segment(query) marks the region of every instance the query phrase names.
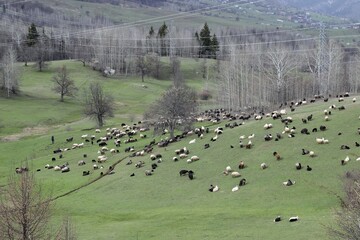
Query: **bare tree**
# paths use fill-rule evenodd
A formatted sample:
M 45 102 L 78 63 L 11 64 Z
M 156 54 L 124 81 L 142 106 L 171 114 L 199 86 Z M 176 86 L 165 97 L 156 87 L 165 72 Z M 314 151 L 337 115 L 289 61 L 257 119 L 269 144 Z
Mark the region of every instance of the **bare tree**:
M 15 51 L 11 48 L 9 48 L 5 53 L 5 54 L 2 59 L 1 68 L 2 78 L 0 78 L 0 89 L 4 89 L 6 92 L 7 97 L 10 97 L 11 94 L 15 94 L 18 92 L 19 88 L 17 77 L 16 56 L 16 55 Z
M 56 240 L 75 240 L 77 239 L 75 227 L 72 222 L 71 218 L 69 217 L 65 217 L 61 226 L 58 232 L 55 237 Z
M 342 200 L 342 205 L 340 210 L 336 211 L 335 217 L 337 224 L 328 228 L 330 236 L 335 239 L 354 240 L 360 239 L 360 191 L 360 171 L 355 171 L 353 172 L 348 172 L 345 174 L 344 185 L 345 196 Z
M 149 53 L 151 54 L 147 54 L 146 59 L 147 70 L 148 74 L 149 74 L 153 77 L 157 79 L 161 78 L 160 77 L 160 73 L 161 65 L 160 57 L 158 54 L 154 53 Z
M 193 121 L 192 115 L 196 110 L 197 105 L 196 98 L 196 92 L 186 86 L 178 87 L 173 86 L 165 92 L 158 101 L 157 101 L 150 107 L 149 111 L 145 113 L 145 119 L 151 119 L 157 121 L 157 126 L 163 129 L 168 128 L 171 138 L 174 138 L 174 132 L 177 127 L 182 124 L 189 124 Z
M 142 82 L 144 82 L 144 76 L 146 75 L 147 69 L 146 63 L 145 56 L 141 54 L 139 54 L 136 59 L 136 66 L 139 73 L 141 74 Z
M 57 73 L 54 76 L 52 80 L 54 83 L 53 91 L 60 94 L 60 101 L 63 102 L 64 100 L 64 96 L 66 96 L 73 97 L 77 91 L 78 90 L 75 85 L 74 81 L 70 79 L 69 74 L 65 65 L 62 66 L 62 67 L 58 69 Z
M 174 86 L 176 87 L 180 87 L 185 84 L 184 83 L 184 82 L 181 70 L 181 61 L 176 57 L 172 57 L 171 59 L 170 57 L 171 73 L 171 74 Z
M 286 96 L 286 92 L 290 84 L 290 80 L 291 74 L 298 66 L 298 61 L 294 54 L 293 54 L 287 49 L 283 47 L 279 46 L 270 50 L 269 52 L 265 54 L 265 58 L 268 60 L 267 64 L 263 69 L 264 73 L 269 79 L 275 91 L 275 96 L 273 102 L 276 103 L 287 101 Z
M 53 205 L 50 197 L 46 195 L 39 184 L 35 180 L 33 174 L 22 168 L 22 173 L 15 175 L 14 174 L 9 177 L 9 182 L 2 195 L 0 202 L 0 239 L 9 239 L 13 240 L 18 239 L 26 240 L 35 239 L 49 239 L 49 233 L 47 232 L 47 228 L 51 214 L 51 209 Z
M 106 93 L 104 93 L 102 86 L 98 83 L 91 83 L 88 91 L 85 91 L 85 98 L 84 111 L 85 115 L 91 118 L 95 118 L 99 127 L 101 127 L 104 125 L 104 121 L 106 117 L 111 117 L 113 116 L 114 106 L 114 101 L 112 96 Z

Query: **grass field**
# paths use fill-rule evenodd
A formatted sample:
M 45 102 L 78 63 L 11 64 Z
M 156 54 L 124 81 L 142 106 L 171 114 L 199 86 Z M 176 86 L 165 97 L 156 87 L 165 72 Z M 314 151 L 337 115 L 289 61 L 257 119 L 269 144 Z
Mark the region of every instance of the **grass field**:
M 152 176 L 145 176 L 144 171 L 152 166 L 149 156 L 131 158 L 134 163 L 140 160 L 145 161 L 145 166 L 138 169 L 133 165 L 126 165 L 129 159 L 123 148 L 133 145 L 139 151 L 154 138 L 151 132 L 146 132 L 148 137 L 133 144 L 122 144 L 117 154 L 107 153 L 108 161 L 103 164 L 104 170 L 92 170 L 91 159 L 96 159 L 99 147 L 86 142 L 84 148 L 65 152 L 62 160 L 52 153 L 53 149 L 71 147 L 72 143 L 66 143 L 65 138 L 74 136 L 74 144 L 83 141 L 80 136 L 84 134 L 95 134 L 93 121 L 82 117 L 79 99 L 69 99 L 63 104 L 58 101 L 58 97 L 52 93 L 50 79 L 57 67 L 66 64 L 77 84 L 81 84 L 85 87 L 89 81 L 99 80 L 104 82 L 104 87 L 115 95 L 118 107 L 115 118 L 110 119 L 97 137 L 104 135 L 106 127 L 119 127 L 122 122 L 131 124 L 129 115 L 141 117 L 142 111 L 169 86 L 170 81 L 146 79 L 147 89 L 141 87 L 141 80 L 137 78 L 115 79 L 105 79 L 90 69 L 81 67 L 80 63 L 65 61 L 51 63 L 49 70 L 43 74 L 24 67 L 22 78 L 22 94 L 19 98 L 0 100 L 0 108 L 7 113 L 1 115 L 1 138 L 18 136 L 13 141 L 0 141 L 0 185 L 6 184 L 7 176 L 27 158 L 31 170 L 42 169 L 34 175 L 48 189 L 53 189 L 54 197 L 62 195 L 95 179 L 111 165 L 120 161 L 115 168 L 115 174 L 105 176 L 93 183 L 55 201 L 56 206 L 53 222 L 58 225 L 64 215 L 72 216 L 79 239 L 300 239 L 329 239 L 325 227 L 333 224 L 333 210 L 339 207 L 339 198 L 342 194 L 341 187 L 341 176 L 347 171 L 359 168 L 359 162 L 354 161 L 360 154 L 359 149 L 354 146 L 355 141 L 359 141 L 359 102 L 354 103 L 347 97 L 342 104 L 347 108 L 343 111 L 333 110 L 329 121 L 325 122 L 323 110 L 334 104 L 339 105 L 335 98 L 326 103 L 321 101 L 296 108 L 296 112 L 289 112 L 297 132 L 294 138 L 284 137 L 277 142 L 273 141 L 265 142 L 263 136 L 267 133 L 283 132 L 284 125 L 278 120 L 266 118 L 260 121 L 246 121 L 244 125 L 232 129 L 226 128 L 216 142 L 210 142 L 214 128 L 225 125 L 226 120 L 218 124 L 200 123 L 212 130 L 202 139 L 197 139 L 195 144 L 188 143 L 194 136 L 190 136 L 180 142 L 172 144 L 165 148 L 154 148 L 153 153 L 161 153 L 163 161 Z M 240 180 L 221 173 L 229 164 L 235 171 L 241 159 L 248 167 L 239 171 L 248 183 L 236 192 L 230 191 Z M 174 150 L 186 146 L 192 155 L 200 156 L 200 161 L 189 164 L 184 160 L 173 162 Z M 72 170 L 67 174 L 44 169 L 45 164 L 61 164 L 68 161 Z M 255 134 L 253 149 L 238 148 L 239 136 Z M 303 127 L 310 129 L 326 124 L 328 130 L 307 135 L 299 134 Z M 179 177 L 179 169 L 192 169 L 195 173 L 195 179 L 191 181 L 187 176 Z M 201 78 L 195 75 L 187 81 L 198 89 L 202 88 Z M 309 165 L 314 169 L 310 172 L 295 169 L 295 162 L 300 162 L 304 166 Z M 313 158 L 301 155 L 301 148 L 315 151 L 317 156 Z M 190 76 L 195 70 L 190 67 L 192 63 L 184 63 L 184 75 Z M 329 138 L 330 144 L 316 144 L 315 137 Z M 294 186 L 286 187 L 281 183 L 289 178 L 297 182 Z M 218 185 L 221 191 L 214 193 L 208 191 L 210 184 Z M 313 113 L 313 120 L 304 125 L 300 120 Z M 292 216 L 299 216 L 300 221 L 291 224 L 285 220 Z M 86 166 L 77 166 L 78 161 L 84 159 L 82 154 L 87 154 Z M 283 159 L 277 162 L 271 154 L 275 151 L 279 152 Z M 343 167 L 339 161 L 347 156 L 352 159 Z M 284 220 L 275 224 L 272 219 L 279 214 Z M 265 123 L 272 123 L 274 128 L 267 130 L 262 129 Z M 264 171 L 260 169 L 261 162 L 266 162 L 270 167 Z M 351 150 L 339 150 L 342 144 L 350 146 Z M 91 175 L 83 177 L 82 170 L 90 170 Z M 210 143 L 210 149 L 204 149 L 204 143 Z M 55 145 L 50 140 L 51 135 L 55 136 Z M 25 127 L 31 127 L 26 135 Z M 165 136 L 155 136 L 157 140 Z M 56 162 L 50 160 L 55 156 Z

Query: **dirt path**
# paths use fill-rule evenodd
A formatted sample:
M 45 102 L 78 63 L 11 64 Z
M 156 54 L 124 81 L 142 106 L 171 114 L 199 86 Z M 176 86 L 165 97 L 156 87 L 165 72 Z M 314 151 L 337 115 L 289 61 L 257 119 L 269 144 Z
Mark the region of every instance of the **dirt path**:
M 7 142 L 10 141 L 17 141 L 24 137 L 35 135 L 39 135 L 46 134 L 49 130 L 51 128 L 47 127 L 27 127 L 26 129 L 25 127 L 21 133 L 13 134 L 1 137 L 0 140 L 1 141 Z

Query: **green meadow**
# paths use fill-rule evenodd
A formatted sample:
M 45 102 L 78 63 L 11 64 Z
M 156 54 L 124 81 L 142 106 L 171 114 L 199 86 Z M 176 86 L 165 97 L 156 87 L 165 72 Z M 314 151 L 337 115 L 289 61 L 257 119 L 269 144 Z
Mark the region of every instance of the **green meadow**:
M 359 103 L 350 101 L 353 96 L 340 103 L 333 99 L 326 103 L 321 100 L 298 107 L 292 113 L 288 107 L 286 117 L 291 117 L 294 121 L 288 126 L 296 128 L 295 138 L 288 138 L 287 133 L 278 141 L 264 141 L 264 135 L 270 133 L 274 136 L 284 130 L 284 125 L 281 121 L 265 117 L 260 121 L 250 120 L 235 128 L 226 128 L 215 142 L 211 142 L 216 127 L 224 127 L 228 120 L 215 124 L 208 122 L 196 123 L 197 126 L 209 127 L 210 132 L 201 139 L 193 135 L 163 148 L 154 147 L 153 154 L 162 154 L 162 161 L 152 176 L 145 176 L 144 171 L 151 168 L 150 155 L 130 158 L 124 149 L 130 146 L 140 150 L 153 139 L 157 141 L 168 136 L 154 136 L 152 131 L 145 132 L 147 137 L 130 144 L 121 143 L 118 154 L 105 153 L 108 159 L 103 165 L 103 169 L 93 170 L 91 159 L 97 159 L 99 147 L 85 141 L 85 147 L 64 152 L 62 160 L 52 151 L 58 148 L 71 148 L 72 144 L 84 142 L 80 135 L 86 134 L 104 136 L 108 127 L 121 128 L 122 122 L 130 125 L 142 119 L 142 114 L 153 101 L 170 86 L 171 81 L 146 78 L 144 83 L 137 77 L 103 78 L 101 74 L 74 61 L 51 62 L 47 71 L 40 73 L 29 67 L 21 67 L 21 94 L 13 98 L 0 100 L 0 186 L 6 185 L 7 177 L 14 172 L 15 167 L 24 165 L 26 161 L 36 177 L 53 196 L 55 205 L 52 224 L 59 225 L 63 216 L 71 216 L 79 239 L 265 239 L 330 239 L 325 228 L 334 224 L 333 212 L 339 207 L 342 194 L 342 177 L 346 171 L 359 169 L 360 148 L 355 147 L 355 141 L 360 142 L 358 130 L 360 110 Z M 108 120 L 100 133 L 95 133 L 96 123 L 82 115 L 81 92 L 91 81 L 101 81 L 105 89 L 115 97 L 116 107 L 115 117 Z M 59 102 L 59 96 L 51 91 L 51 79 L 57 68 L 65 64 L 80 90 L 78 98 L 66 98 L 64 103 Z M 199 74 L 200 62 L 188 60 L 182 64 L 186 82 L 200 92 L 205 83 Z M 189 157 L 195 155 L 199 157 L 199 161 L 187 163 L 185 158 L 174 163 L 175 150 L 186 146 L 190 151 Z M 252 149 L 239 148 L 239 136 L 255 134 Z M 44 168 L 46 164 L 55 165 L 69 163 L 71 171 L 67 174 Z M 332 104 L 345 106 L 345 110 L 332 109 L 329 122 L 324 120 L 324 112 Z M 240 178 L 225 176 L 222 171 L 228 166 L 242 174 Z M 194 170 L 195 180 L 178 175 L 181 169 Z M 235 192 L 230 191 L 239 183 L 241 178 L 246 178 L 247 184 Z M 301 155 L 301 148 L 314 151 L 317 156 Z M 315 139 L 324 137 L 329 140 L 329 144 L 317 144 Z M 219 192 L 208 192 L 210 184 L 219 185 Z M 113 174 L 100 176 L 100 172 L 106 173 L 110 166 L 115 166 Z M 328 130 L 312 133 L 311 129 L 318 128 L 324 124 Z M 281 184 L 288 179 L 295 181 L 293 186 L 287 187 Z M 300 120 L 312 114 L 314 119 L 305 124 Z M 290 216 L 299 216 L 300 220 L 293 223 L 287 221 Z M 137 168 L 133 165 L 140 160 L 145 162 L 145 167 Z M 342 167 L 340 161 L 348 155 L 351 160 Z M 238 170 L 239 161 L 245 161 L 246 168 Z M 276 151 L 281 155 L 282 160 L 276 160 L 272 154 Z M 299 162 L 305 167 L 300 170 L 295 169 L 295 162 Z M 306 127 L 311 133 L 306 135 L 300 133 L 301 129 Z M 267 123 L 272 123 L 273 128 L 266 130 L 262 127 Z M 280 214 L 282 222 L 274 223 L 273 219 Z M 342 144 L 348 145 L 350 150 L 339 150 Z M 259 165 L 266 162 L 269 168 L 262 170 Z M 85 166 L 78 166 L 78 160 L 86 160 Z M 81 176 L 84 170 L 90 170 L 90 176 Z M 67 137 L 75 137 L 72 143 L 65 142 Z M 55 144 L 51 145 L 50 136 L 55 136 Z M 310 165 L 313 171 L 306 171 L 306 165 Z M 115 148 L 111 139 L 108 148 Z M 206 143 L 210 143 L 210 148 L 204 149 Z M 188 144 L 195 137 L 196 143 Z M 132 160 L 133 164 L 127 165 L 128 160 Z M 247 144 L 248 139 L 242 141 Z

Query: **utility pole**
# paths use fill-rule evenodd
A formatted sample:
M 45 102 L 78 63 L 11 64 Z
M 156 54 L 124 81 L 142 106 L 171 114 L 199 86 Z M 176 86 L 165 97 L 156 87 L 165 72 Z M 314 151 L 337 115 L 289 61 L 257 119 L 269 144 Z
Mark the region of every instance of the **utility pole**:
M 325 32 L 325 25 L 322 23 L 320 23 L 319 36 L 319 41 L 318 60 L 317 85 L 314 90 L 315 94 L 322 94 L 320 95 L 328 94 L 328 90 L 327 81 L 326 81 L 329 69 L 328 54 L 328 39 Z

